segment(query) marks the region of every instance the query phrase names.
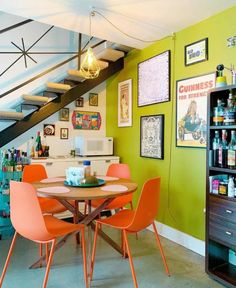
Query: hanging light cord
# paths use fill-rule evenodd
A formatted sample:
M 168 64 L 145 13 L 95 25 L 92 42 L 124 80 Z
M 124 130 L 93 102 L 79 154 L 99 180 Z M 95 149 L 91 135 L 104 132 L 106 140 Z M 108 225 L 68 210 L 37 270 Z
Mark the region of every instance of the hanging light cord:
M 92 10 L 92 12 L 90 14 L 90 26 L 91 24 L 91 16 L 94 16 L 96 14 L 100 15 L 103 18 L 113 27 L 121 33 L 127 36 L 128 37 L 141 42 L 145 42 L 150 43 L 155 42 L 160 40 L 161 39 L 149 40 L 145 40 L 131 35 L 123 31 L 109 20 L 109 19 L 104 16 L 103 14 L 96 10 Z M 173 36 L 169 35 L 165 37 L 163 38 L 162 39 L 162 40 L 171 36 L 171 37 Z M 91 30 L 91 25 L 90 28 Z M 91 34 L 91 31 L 90 32 Z

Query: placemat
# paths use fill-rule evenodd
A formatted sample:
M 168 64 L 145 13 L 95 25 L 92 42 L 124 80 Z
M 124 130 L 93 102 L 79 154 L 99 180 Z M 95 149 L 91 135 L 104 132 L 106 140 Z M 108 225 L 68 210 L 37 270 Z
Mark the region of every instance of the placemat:
M 64 178 L 59 178 L 54 177 L 50 178 L 47 178 L 40 181 L 42 183 L 51 183 L 58 182 L 62 182 L 66 179 Z
M 122 185 L 108 185 L 106 186 L 101 188 L 101 190 L 105 191 L 109 191 L 113 192 L 111 191 L 118 192 L 124 192 L 128 190 L 128 188 L 126 186 Z
M 39 192 L 54 193 L 66 193 L 70 192 L 70 189 L 67 188 L 63 186 L 55 186 L 53 187 L 48 187 L 38 188 L 37 191 Z
M 101 179 L 107 181 L 112 181 L 120 179 L 117 177 L 104 176 L 96 176 L 96 178 Z

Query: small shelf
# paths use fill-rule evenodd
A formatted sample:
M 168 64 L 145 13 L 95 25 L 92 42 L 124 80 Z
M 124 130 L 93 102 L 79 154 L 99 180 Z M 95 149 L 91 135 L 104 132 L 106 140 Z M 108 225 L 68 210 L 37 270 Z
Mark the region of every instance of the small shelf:
M 234 288 L 236 285 L 236 266 L 229 263 L 224 263 L 224 264 L 214 268 L 209 271 L 213 275 L 217 276 L 217 278 L 222 279 L 227 282 L 230 283 Z
M 232 174 L 236 174 L 236 169 L 221 168 L 219 167 L 209 167 L 209 171 L 214 171 Z
M 210 196 L 222 199 L 231 201 L 236 202 L 236 198 L 226 196 L 218 194 L 209 193 Z
M 236 129 L 236 124 L 234 125 L 227 125 L 213 126 L 215 125 L 209 126 L 210 131 L 211 130 L 223 130 L 221 129 L 225 130 L 230 129 L 230 130 L 232 129 Z

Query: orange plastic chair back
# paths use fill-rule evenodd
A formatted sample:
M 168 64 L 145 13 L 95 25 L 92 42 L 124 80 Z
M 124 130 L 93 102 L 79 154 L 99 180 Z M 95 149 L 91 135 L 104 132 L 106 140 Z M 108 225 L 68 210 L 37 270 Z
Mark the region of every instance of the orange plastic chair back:
M 43 241 L 47 240 L 52 237 L 48 232 L 46 228 L 45 223 L 39 203 L 36 192 L 34 188 L 31 184 L 22 182 L 10 181 L 10 199 L 11 219 L 13 226 L 17 232 L 26 238 L 33 240 L 39 240 Z
M 48 178 L 47 175 L 47 173 L 44 166 L 40 164 L 32 164 L 25 166 L 23 171 L 22 180 L 24 182 L 31 183 L 37 181 L 39 181 L 43 179 Z
M 115 164 L 111 164 L 108 168 L 106 175 L 112 177 L 117 177 L 127 179 L 131 179 L 131 175 L 129 167 L 127 164 L 119 163 L 113 163 Z
M 141 194 L 138 203 L 133 220 L 129 226 L 125 229 L 127 230 L 136 232 L 144 229 L 154 222 L 155 218 L 157 214 L 159 205 L 160 185 L 160 177 L 150 179 L 145 182 L 142 188 Z

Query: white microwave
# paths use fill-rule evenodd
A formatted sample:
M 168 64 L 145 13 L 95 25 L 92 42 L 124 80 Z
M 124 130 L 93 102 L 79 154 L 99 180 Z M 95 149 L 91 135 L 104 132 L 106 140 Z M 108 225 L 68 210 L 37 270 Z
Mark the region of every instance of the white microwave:
M 109 155 L 113 155 L 113 138 L 111 137 L 105 137 L 97 138 L 99 137 L 93 138 L 79 137 L 75 137 L 75 154 L 79 156 L 94 156 L 98 155 L 100 156 Z

